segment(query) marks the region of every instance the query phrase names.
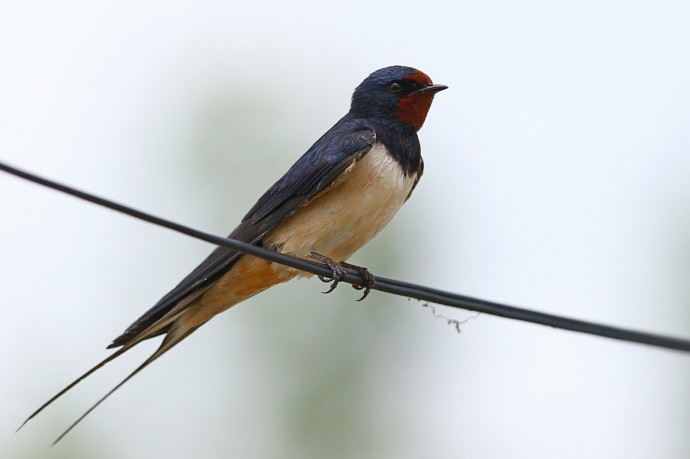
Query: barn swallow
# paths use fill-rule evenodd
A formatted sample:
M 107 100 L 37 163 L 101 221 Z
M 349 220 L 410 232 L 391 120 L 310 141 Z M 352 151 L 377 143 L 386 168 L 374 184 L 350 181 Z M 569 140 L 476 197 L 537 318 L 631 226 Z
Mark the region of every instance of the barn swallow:
M 343 262 L 381 231 L 412 193 L 423 173 L 423 162 L 417 132 L 423 125 L 435 94 L 448 86 L 435 84 L 425 73 L 410 67 L 392 66 L 374 71 L 353 92 L 350 111 L 319 139 L 253 206 L 229 237 L 301 258 L 315 258 L 326 263 L 332 270 L 333 289 L 343 274 L 342 266 L 357 269 L 366 280 L 364 297 L 372 285 L 373 278 L 366 269 Z M 111 394 L 140 371 L 216 315 L 268 288 L 300 276 L 311 276 L 307 273 L 224 247 L 217 247 L 201 264 L 111 343 L 107 348 L 120 348 L 71 383 L 32 414 L 23 425 L 77 384 L 101 367 L 143 341 L 164 334 L 159 349 L 73 423 L 56 441 L 60 439 Z

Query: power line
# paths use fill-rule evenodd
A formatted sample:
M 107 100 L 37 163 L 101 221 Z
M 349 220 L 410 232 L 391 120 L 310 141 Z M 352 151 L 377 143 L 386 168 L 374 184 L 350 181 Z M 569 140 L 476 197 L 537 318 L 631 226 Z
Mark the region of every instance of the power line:
M 690 340 L 670 337 L 611 326 L 549 314 L 438 290 L 427 287 L 391 279 L 375 276 L 375 284 L 372 288 L 380 291 L 431 302 L 447 306 L 465 309 L 487 314 L 578 332 L 669 349 L 690 352 Z M 210 243 L 226 247 L 321 276 L 328 277 L 333 273 L 325 265 L 290 256 L 236 240 L 221 237 L 179 224 L 88 193 L 0 162 L 0 170 L 27 180 L 150 223 L 167 228 Z M 356 271 L 348 269 L 342 281 L 355 285 L 363 285 L 364 281 Z

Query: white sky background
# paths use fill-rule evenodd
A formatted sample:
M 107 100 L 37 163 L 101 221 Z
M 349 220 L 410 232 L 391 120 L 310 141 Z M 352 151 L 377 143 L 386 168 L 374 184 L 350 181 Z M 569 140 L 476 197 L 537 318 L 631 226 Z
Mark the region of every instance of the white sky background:
M 563 315 L 688 338 L 690 331 L 690 9 L 688 2 L 339 2 L 177 2 L 108 2 L 18 2 L 0 7 L 0 157 L 9 163 L 159 215 L 225 235 L 261 193 L 347 110 L 351 91 L 369 72 L 394 63 L 417 67 L 451 88 L 438 96 L 420 136 L 427 170 L 414 196 L 379 239 L 352 259 L 381 275 Z M 690 457 L 690 356 L 484 316 L 468 321 L 459 336 L 416 303 L 374 292 L 363 304 L 353 302 L 357 294 L 346 287 L 326 298 L 317 280 L 292 283 L 223 315 L 136 378 L 90 416 L 58 446 L 46 449 L 57 434 L 149 352 L 150 347 L 97 376 L 14 435 L 13 431 L 29 412 L 107 353 L 102 348 L 198 263 L 211 247 L 4 175 L 0 179 L 3 320 L 0 324 L 0 457 L 21 457 L 279 457 Z M 376 325 L 358 329 L 342 343 L 363 343 L 356 353 L 374 356 L 356 375 L 365 398 L 351 399 L 336 386 L 317 405 L 338 399 L 330 420 L 336 420 L 350 405 L 368 414 L 366 439 L 344 429 L 321 453 L 309 446 L 325 434 L 309 430 L 296 441 L 288 430 L 292 389 L 311 384 L 317 372 L 287 382 L 284 370 L 297 361 L 309 368 L 310 353 L 289 354 L 288 349 L 319 349 L 321 317 L 336 309 L 357 318 L 380 305 L 389 317 Z M 276 367 L 269 356 L 285 353 L 285 367 Z M 212 152 L 220 146 L 219 155 L 195 156 L 198 146 Z M 397 252 L 393 263 L 371 255 Z M 463 320 L 471 313 L 442 310 Z

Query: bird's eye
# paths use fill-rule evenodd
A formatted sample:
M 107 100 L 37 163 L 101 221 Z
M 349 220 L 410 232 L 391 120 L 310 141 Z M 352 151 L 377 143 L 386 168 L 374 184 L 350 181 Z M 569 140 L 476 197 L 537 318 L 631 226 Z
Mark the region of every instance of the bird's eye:
M 392 92 L 398 92 L 402 90 L 402 86 L 401 84 L 397 82 L 394 82 L 389 85 L 389 90 Z

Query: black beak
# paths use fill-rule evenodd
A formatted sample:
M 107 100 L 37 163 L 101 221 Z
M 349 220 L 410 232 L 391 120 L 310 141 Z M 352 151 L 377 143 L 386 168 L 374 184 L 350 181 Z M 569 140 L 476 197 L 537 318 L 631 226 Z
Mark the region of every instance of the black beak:
M 414 92 L 417 93 L 427 93 L 434 94 L 438 92 L 442 91 L 448 88 L 448 86 L 439 84 L 430 84 L 432 85 L 425 86 L 421 88 Z

